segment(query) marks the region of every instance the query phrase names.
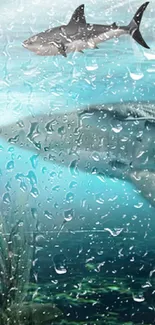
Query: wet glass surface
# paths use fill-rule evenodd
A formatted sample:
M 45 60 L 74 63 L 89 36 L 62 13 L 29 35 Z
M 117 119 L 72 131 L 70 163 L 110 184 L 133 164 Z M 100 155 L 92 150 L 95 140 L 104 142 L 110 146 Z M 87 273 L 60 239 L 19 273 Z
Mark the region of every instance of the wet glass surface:
M 128 34 L 101 43 L 96 46 L 89 40 L 90 48 L 68 54 L 65 45 L 56 37 L 55 49 L 61 51 L 57 56 L 41 56 L 22 46 L 22 42 L 32 36 L 51 28 L 68 23 L 74 11 L 81 3 L 73 1 L 15 1 L 10 0 L 1 4 L 0 35 L 0 325 L 72 325 L 76 324 L 91 325 L 153 325 L 155 321 L 155 279 L 155 251 L 154 242 L 155 224 L 154 219 L 155 207 L 155 109 L 154 74 L 155 70 L 154 1 L 149 4 L 141 21 L 140 30 L 150 49 L 143 48 Z M 137 10 L 142 4 L 141 0 L 115 2 L 111 0 L 103 3 L 99 0 L 95 2 L 85 1 L 85 12 L 86 22 L 93 24 L 105 24 L 117 31 L 117 26 L 127 26 Z M 84 35 L 84 26 L 78 35 Z M 35 37 L 30 45 L 39 39 Z M 75 35 L 76 28 L 70 29 Z M 95 31 L 89 24 L 88 29 Z M 64 33 L 64 26 L 60 31 Z

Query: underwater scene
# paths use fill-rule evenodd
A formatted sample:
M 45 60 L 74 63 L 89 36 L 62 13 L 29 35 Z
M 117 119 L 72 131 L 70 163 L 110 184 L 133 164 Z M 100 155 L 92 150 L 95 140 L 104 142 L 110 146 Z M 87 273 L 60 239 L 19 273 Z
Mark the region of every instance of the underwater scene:
M 134 0 L 106 1 L 96 0 L 81 2 L 77 0 L 26 0 L 9 0 L 0 2 L 0 254 L 0 325 L 141 325 L 155 325 L 155 17 L 155 1 Z

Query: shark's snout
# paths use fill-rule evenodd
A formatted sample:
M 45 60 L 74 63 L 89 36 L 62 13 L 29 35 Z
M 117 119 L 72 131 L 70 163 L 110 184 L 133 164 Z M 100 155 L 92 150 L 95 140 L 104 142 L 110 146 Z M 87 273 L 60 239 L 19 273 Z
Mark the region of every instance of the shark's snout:
M 29 39 L 24 41 L 23 41 L 22 45 L 24 48 L 28 48 L 32 43 L 32 41 L 31 43 Z

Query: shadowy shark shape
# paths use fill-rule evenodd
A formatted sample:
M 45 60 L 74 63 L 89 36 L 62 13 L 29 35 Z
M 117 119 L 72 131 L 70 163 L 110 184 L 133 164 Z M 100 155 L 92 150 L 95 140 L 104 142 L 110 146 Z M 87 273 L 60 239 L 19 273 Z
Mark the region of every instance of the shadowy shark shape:
M 21 121 L 5 126 L 1 126 L 0 131 L 0 137 L 3 137 L 9 143 L 40 154 L 47 160 L 47 159 L 54 163 L 64 165 L 72 169 L 79 169 L 94 174 L 103 174 L 113 178 L 114 177 L 133 182 L 139 189 L 144 196 L 150 201 L 152 205 L 155 205 L 155 103 L 142 102 L 144 103 L 125 102 L 122 103 L 91 106 L 82 110 L 65 113 L 31 116 L 26 117 Z
M 67 58 L 67 53 L 74 52 L 82 52 L 86 49 L 97 49 L 98 44 L 113 38 L 115 38 L 125 34 L 131 35 L 135 41 L 145 48 L 149 48 L 149 47 L 144 40 L 139 30 L 140 25 L 143 14 L 149 2 L 145 2 L 137 11 L 134 16 L 130 23 L 126 26 L 119 26 L 115 23 L 108 25 L 90 24 L 86 22 L 84 10 L 84 4 L 80 5 L 74 12 L 68 24 L 49 29 L 36 35 L 35 35 L 24 41 L 22 45 L 29 50 L 39 55 L 46 56 L 54 56 L 60 54 Z

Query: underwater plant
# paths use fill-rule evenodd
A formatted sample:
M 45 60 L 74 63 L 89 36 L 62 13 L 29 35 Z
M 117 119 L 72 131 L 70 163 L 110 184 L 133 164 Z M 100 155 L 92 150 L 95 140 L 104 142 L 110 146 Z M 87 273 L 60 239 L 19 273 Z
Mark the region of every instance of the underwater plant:
M 39 325 L 52 320 L 62 315 L 61 311 L 53 304 L 46 304 L 30 302 L 26 302 L 27 289 L 30 279 L 30 273 L 34 256 L 35 248 L 35 237 L 37 222 L 36 218 L 31 218 L 29 213 L 24 212 L 19 220 L 15 222 L 15 223 L 8 232 L 8 228 L 10 228 L 10 222 L 7 224 L 7 218 L 0 213 L 0 325 Z

